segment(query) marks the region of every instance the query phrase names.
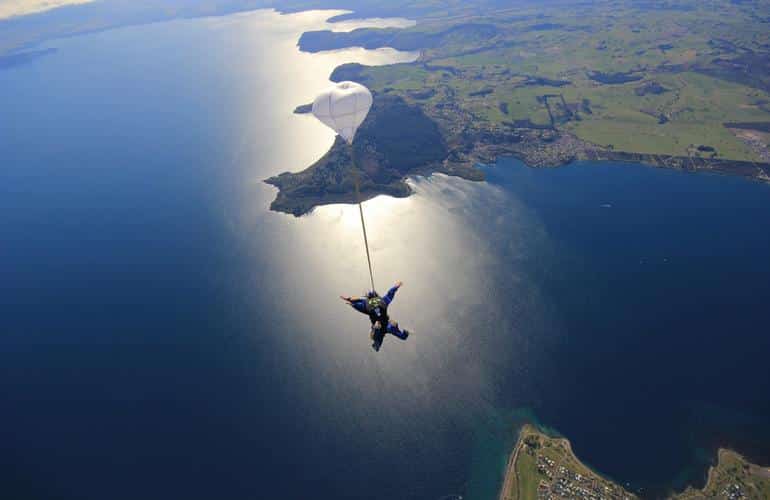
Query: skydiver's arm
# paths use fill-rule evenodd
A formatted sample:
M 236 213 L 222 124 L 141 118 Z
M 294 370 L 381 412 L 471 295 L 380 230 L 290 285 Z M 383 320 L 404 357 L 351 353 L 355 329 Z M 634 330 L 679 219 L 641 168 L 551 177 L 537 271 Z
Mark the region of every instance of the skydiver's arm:
M 398 281 L 387 293 L 383 298 L 384 302 L 388 305 L 392 302 L 394 298 L 396 293 L 398 290 L 403 284 L 401 281 Z
M 358 298 L 350 297 L 340 296 L 340 298 L 352 307 L 358 311 L 362 313 L 367 314 L 366 306 L 367 302 L 365 298 L 359 297 Z

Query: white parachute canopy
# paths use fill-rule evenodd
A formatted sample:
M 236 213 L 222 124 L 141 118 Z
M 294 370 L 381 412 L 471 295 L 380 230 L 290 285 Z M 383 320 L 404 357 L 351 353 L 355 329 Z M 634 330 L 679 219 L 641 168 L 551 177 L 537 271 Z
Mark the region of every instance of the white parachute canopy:
M 373 102 L 372 94 L 365 86 L 349 81 L 345 81 L 336 84 L 323 91 L 314 101 L 312 108 L 313 115 L 341 136 L 351 145 L 357 130 L 368 114 Z

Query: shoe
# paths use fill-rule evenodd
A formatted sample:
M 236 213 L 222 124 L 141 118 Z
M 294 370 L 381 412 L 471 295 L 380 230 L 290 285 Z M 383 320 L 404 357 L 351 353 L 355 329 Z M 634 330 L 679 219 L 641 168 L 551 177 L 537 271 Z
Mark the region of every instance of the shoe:
M 410 333 L 410 331 L 406 330 L 402 330 L 402 332 L 404 335 L 404 340 L 405 340 L 409 337 Z
M 374 342 L 372 345 L 372 347 L 377 353 L 380 349 L 381 345 L 381 343 Z

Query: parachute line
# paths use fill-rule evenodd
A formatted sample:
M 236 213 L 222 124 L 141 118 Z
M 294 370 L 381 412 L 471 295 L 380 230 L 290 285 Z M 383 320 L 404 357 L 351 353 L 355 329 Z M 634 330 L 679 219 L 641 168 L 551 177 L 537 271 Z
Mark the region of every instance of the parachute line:
M 359 211 L 372 290 L 375 291 L 373 269 L 360 190 L 360 180 L 353 144 L 357 129 L 362 124 L 370 110 L 373 103 L 373 97 L 370 91 L 364 86 L 356 82 L 346 81 L 336 83 L 316 97 L 312 106 L 312 113 L 321 122 L 332 129 L 348 143 L 351 164 L 357 202 L 359 207 Z
M 375 289 L 372 264 L 364 216 L 363 208 L 360 193 L 360 182 L 358 172 L 358 168 L 356 164 L 354 150 L 352 143 L 349 146 L 354 179 L 355 189 L 359 211 L 367 259 L 371 285 L 371 290 L 374 291 Z

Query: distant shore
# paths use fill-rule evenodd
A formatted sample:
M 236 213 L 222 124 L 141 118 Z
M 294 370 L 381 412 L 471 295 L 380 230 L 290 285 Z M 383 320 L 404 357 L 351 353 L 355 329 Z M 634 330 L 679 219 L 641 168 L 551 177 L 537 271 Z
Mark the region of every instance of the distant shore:
M 519 432 L 519 437 L 509 458 L 498 500 L 528 500 L 534 498 L 607 498 L 615 500 L 636 499 L 638 495 L 625 490 L 622 486 L 591 469 L 577 458 L 568 439 L 550 436 L 532 424 L 525 424 Z M 700 490 L 689 486 L 684 492 L 667 495 L 670 500 L 692 500 L 710 498 L 744 498 L 758 500 L 770 498 L 770 468 L 752 464 L 739 454 L 725 448 L 718 450 L 717 463 L 709 468 L 706 485 Z
M 519 437 L 508 462 L 502 487 L 499 496 L 499 500 L 528 500 L 534 498 L 592 498 L 633 499 L 638 497 L 616 483 L 600 475 L 585 465 L 576 457 L 568 440 L 564 438 L 551 437 L 531 424 L 524 424 L 519 433 Z

